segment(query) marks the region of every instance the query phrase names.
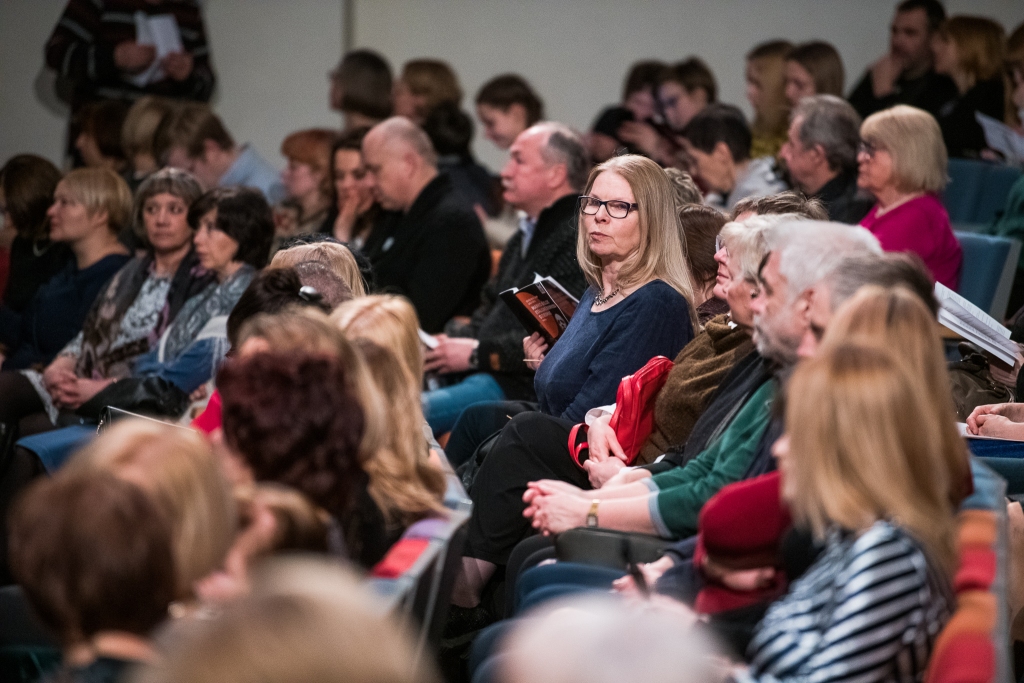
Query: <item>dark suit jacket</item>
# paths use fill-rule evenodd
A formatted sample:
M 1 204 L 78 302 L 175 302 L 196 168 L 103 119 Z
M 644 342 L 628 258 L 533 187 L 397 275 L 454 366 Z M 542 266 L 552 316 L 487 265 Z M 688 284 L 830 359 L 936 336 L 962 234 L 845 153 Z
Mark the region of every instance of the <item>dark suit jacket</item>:
M 439 333 L 447 321 L 455 315 L 470 315 L 479 301 L 480 291 L 490 275 L 490 254 L 481 224 L 473 209 L 455 190 L 448 175 L 440 174 L 423 189 L 407 212 L 387 212 L 371 233 L 363 250 L 373 266 L 378 291 L 402 294 L 412 301 L 423 329 L 430 333 Z
M 577 194 L 571 194 L 561 198 L 540 213 L 526 255 L 522 254 L 523 233 L 518 231 L 509 240 L 502 254 L 497 275 L 484 288 L 479 305 L 473 315 L 470 325 L 453 331 L 456 335 L 474 337 L 480 341 L 478 353 L 478 370 L 492 374 L 510 400 L 534 400 L 533 371 L 525 366 L 522 341 L 528 333 L 509 308 L 497 295 L 502 291 L 531 284 L 536 274 L 552 277 L 575 297 L 580 298 L 587 285 L 576 258 L 577 212 Z

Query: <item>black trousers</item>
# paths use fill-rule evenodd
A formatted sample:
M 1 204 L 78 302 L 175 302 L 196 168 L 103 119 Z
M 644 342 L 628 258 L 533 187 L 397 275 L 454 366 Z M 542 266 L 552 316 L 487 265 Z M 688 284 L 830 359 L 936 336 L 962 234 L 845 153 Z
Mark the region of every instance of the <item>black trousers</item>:
M 523 412 L 538 410 L 538 404 L 524 401 L 489 401 L 474 404 L 464 409 L 452 430 L 444 451 L 453 468 L 457 468 L 469 460 L 479 445 L 496 432 L 504 428 L 513 416 Z
M 18 371 L 2 371 L 0 375 L 0 422 L 17 428 L 20 437 L 51 430 L 55 428 L 45 411 L 45 406 L 29 380 Z
M 525 508 L 522 498 L 529 482 L 545 479 L 554 479 L 570 483 L 584 489 L 592 489 L 587 473 L 576 465 L 569 456 L 567 440 L 574 423 L 537 412 L 516 414 L 503 429 L 498 440 L 482 465 L 473 484 L 471 495 L 474 504 L 464 555 L 503 566 L 507 564 L 511 551 L 523 539 L 533 534 L 531 523 L 522 514 Z

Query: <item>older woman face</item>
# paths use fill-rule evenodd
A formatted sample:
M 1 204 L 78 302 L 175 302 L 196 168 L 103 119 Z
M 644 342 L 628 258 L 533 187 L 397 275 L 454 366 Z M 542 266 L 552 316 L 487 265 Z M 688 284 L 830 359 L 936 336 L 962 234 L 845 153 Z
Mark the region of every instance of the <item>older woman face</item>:
M 731 319 L 734 323 L 742 327 L 749 328 L 753 327 L 753 314 L 751 308 L 751 302 L 756 291 L 756 287 L 744 278 L 739 265 L 735 259 L 731 259 L 727 248 L 723 246 L 715 255 L 715 259 L 719 264 L 719 270 L 714 291 L 716 297 L 725 300 L 729 306 Z
M 614 201 L 628 204 L 632 206 L 624 218 L 613 218 L 608 211 L 608 205 L 599 206 L 596 215 L 583 214 L 585 232 L 589 248 L 605 265 L 611 262 L 623 260 L 638 249 L 640 241 L 639 218 L 635 206 L 635 198 L 628 182 L 620 175 L 612 171 L 605 171 L 596 178 L 588 196 L 600 201 Z M 614 208 L 613 213 L 620 215 Z
M 858 187 L 877 195 L 879 191 L 888 188 L 895 181 L 892 155 L 886 150 L 868 141 L 862 143 L 857 156 L 858 166 L 858 178 L 857 183 Z
M 234 260 L 239 248 L 239 243 L 226 233 L 217 228 L 217 210 L 213 209 L 199 218 L 199 226 L 194 239 L 196 253 L 203 268 L 221 275 L 226 275 L 238 263 Z
M 184 247 L 192 238 L 192 231 L 187 220 L 188 206 L 185 200 L 175 195 L 166 192 L 157 194 L 146 199 L 143 205 L 143 220 L 147 237 L 155 252 L 160 253 L 174 252 Z
M 368 176 L 361 152 L 357 150 L 340 149 L 335 152 L 333 161 L 334 181 L 339 209 L 349 201 L 356 202 L 356 215 L 366 212 L 373 204 L 372 184 Z
M 65 182 L 61 181 L 57 186 L 54 193 L 54 201 L 47 212 L 50 222 L 50 239 L 56 242 L 75 242 L 91 235 L 98 229 L 106 229 L 107 221 L 105 215 L 99 212 L 90 213 L 87 208 L 70 190 Z

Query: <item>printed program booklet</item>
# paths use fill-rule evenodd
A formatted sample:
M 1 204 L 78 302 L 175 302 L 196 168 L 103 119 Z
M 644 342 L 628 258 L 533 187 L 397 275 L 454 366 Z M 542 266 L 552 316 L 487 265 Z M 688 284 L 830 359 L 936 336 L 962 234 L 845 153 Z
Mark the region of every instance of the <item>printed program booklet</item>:
M 549 346 L 553 345 L 565 330 L 579 302 L 551 277 L 543 277 L 536 273 L 534 282 L 522 288 L 513 288 L 500 292 L 499 297 L 507 304 L 529 333 L 537 332 L 546 340 Z

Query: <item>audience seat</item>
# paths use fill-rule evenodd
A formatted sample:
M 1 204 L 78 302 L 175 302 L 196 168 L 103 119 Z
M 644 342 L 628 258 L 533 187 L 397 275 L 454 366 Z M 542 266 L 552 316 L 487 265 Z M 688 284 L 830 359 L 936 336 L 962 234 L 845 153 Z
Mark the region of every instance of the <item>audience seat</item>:
M 1017 168 L 981 161 L 962 159 L 950 159 L 948 167 L 949 183 L 944 193 L 943 200 L 952 223 L 989 224 L 1003 207 L 1010 189 L 1021 173 Z
M 1008 238 L 958 231 L 955 234 L 963 250 L 963 262 L 958 293 L 997 319 L 1002 320 L 1007 305 L 1021 247 L 1020 242 Z
M 950 620 L 938 636 L 925 679 L 926 683 L 986 683 L 1011 680 L 1006 593 L 1008 559 L 1007 554 L 1005 499 L 1005 482 L 990 469 L 976 460 L 972 460 L 972 472 L 974 476 L 974 493 L 964 502 L 958 515 L 957 547 L 959 556 L 959 565 L 954 579 L 957 607 Z
M 387 554 L 372 570 L 370 582 L 375 591 L 389 603 L 394 611 L 407 613 L 419 626 L 418 655 L 422 654 L 426 645 L 438 646 L 447 617 L 450 598 L 466 538 L 472 502 L 463 495 L 459 500 L 445 500 L 451 511 L 447 518 L 429 518 L 411 525 Z

